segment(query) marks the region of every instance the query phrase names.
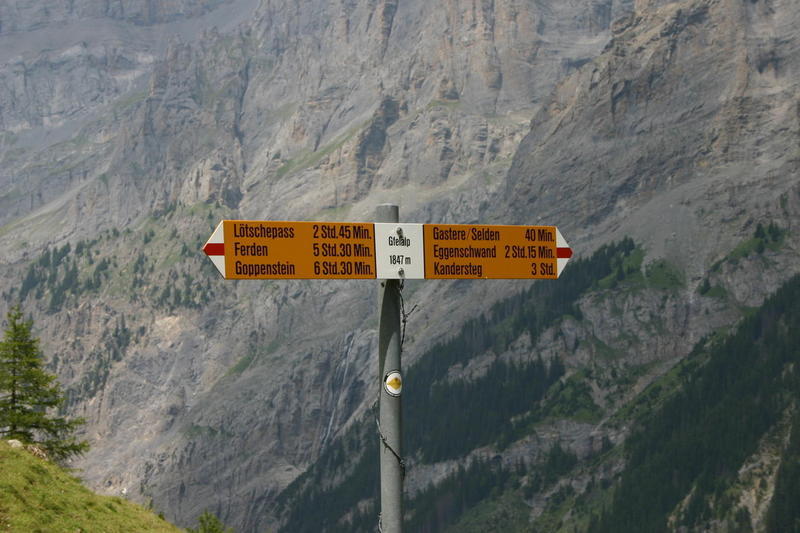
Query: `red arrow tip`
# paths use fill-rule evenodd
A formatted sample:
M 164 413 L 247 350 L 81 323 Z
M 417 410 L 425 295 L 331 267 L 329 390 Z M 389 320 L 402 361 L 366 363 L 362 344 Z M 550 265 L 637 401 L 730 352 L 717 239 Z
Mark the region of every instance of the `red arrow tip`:
M 567 247 L 560 247 L 558 248 L 557 249 L 557 258 L 571 258 L 573 254 L 572 249 Z
M 204 244 L 203 251 L 209 256 L 224 256 L 224 243 L 209 243 Z

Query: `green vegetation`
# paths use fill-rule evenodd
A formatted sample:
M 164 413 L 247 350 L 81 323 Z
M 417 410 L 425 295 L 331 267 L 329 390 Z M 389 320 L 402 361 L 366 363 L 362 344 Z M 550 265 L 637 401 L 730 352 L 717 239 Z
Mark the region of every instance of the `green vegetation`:
M 772 222 L 765 228 L 760 222 L 754 231 L 753 237 L 742 242 L 730 253 L 723 259 L 714 264 L 711 268 L 712 272 L 717 271 L 724 262 L 729 262 L 735 264 L 741 259 L 746 258 L 754 254 L 762 255 L 766 250 L 776 251 L 780 249 L 784 243 L 787 230 L 779 227 L 773 222 Z
M 340 148 L 347 142 L 360 130 L 365 126 L 361 124 L 340 135 L 327 145 L 315 151 L 307 151 L 288 161 L 278 168 L 276 174 L 278 179 L 296 171 L 314 167 L 324 158 Z
M 553 388 L 549 400 L 545 403 L 544 410 L 547 417 L 556 418 L 567 418 L 582 422 L 591 423 L 599 422 L 602 416 L 602 410 L 593 400 L 590 387 L 583 374 L 575 374 L 566 380 L 558 382 Z
M 725 299 L 728 293 L 724 287 L 717 285 L 712 285 L 707 277 L 703 279 L 703 280 L 697 290 L 699 294 L 705 296 L 717 299 Z
M 226 372 L 226 376 L 230 376 L 240 374 L 249 368 L 255 363 L 263 360 L 267 356 L 275 352 L 281 346 L 282 338 L 278 336 L 265 346 L 251 346 L 247 353 L 243 356 Z
M 223 427 L 217 428 L 201 425 L 191 424 L 184 430 L 184 434 L 189 438 L 194 439 L 201 437 L 206 440 L 211 439 L 218 438 L 231 439 L 235 437 L 235 434 L 227 430 Z
M 212 291 L 209 281 L 204 284 L 197 283 L 192 275 L 185 271 L 178 274 L 175 270 L 170 270 L 167 277 L 174 281 L 161 287 L 157 285 L 150 286 L 147 294 L 156 307 L 172 311 L 177 308 L 197 309 L 206 304 L 210 299 Z
M 797 500 L 800 490 L 800 413 L 796 412 L 793 419 L 789 443 L 783 455 L 776 481 L 773 499 L 767 515 L 766 526 L 767 531 L 774 532 L 800 533 L 800 511 Z
M 441 99 L 434 99 L 429 102 L 425 107 L 426 111 L 435 108 L 444 108 L 449 110 L 453 110 L 461 107 L 461 101 L 454 99 L 445 100 Z
M 662 397 L 653 410 L 644 410 L 637 419 L 636 428 L 626 443 L 627 467 L 616 489 L 612 504 L 594 519 L 588 531 L 592 533 L 612 532 L 668 531 L 667 518 L 687 494 L 693 494 L 678 517 L 681 525 L 694 526 L 713 519 L 727 521 L 732 528 L 745 519 L 729 489 L 736 483 L 739 467 L 756 451 L 760 441 L 788 409 L 796 408 L 800 386 L 800 309 L 796 303 L 800 297 L 800 275 L 788 282 L 758 310 L 746 318 L 734 332 L 722 341 L 699 345 L 676 374 L 681 386 L 669 395 L 660 395 L 659 389 L 651 388 L 646 395 Z M 795 501 L 798 487 L 796 463 L 797 417 L 791 438 L 795 444 L 785 451 L 779 481 L 790 496 L 791 502 L 780 496 L 771 504 L 769 532 L 795 531 L 800 519 L 800 510 Z
M 233 528 L 226 528 L 224 524 L 213 514 L 207 510 L 198 518 L 198 528 L 188 528 L 186 533 L 233 533 Z
M 18 161 L 28 152 L 28 149 L 21 147 L 16 147 L 12 148 L 6 147 L 2 153 L 0 159 L 0 164 L 9 165 Z M 18 193 L 19 189 L 13 189 L 5 195 L 7 200 Z
M 251 349 L 247 354 L 243 356 L 226 372 L 226 376 L 228 376 L 240 374 L 246 370 L 254 362 L 257 357 L 257 350 Z
M 647 287 L 659 290 L 672 290 L 681 288 L 685 286 L 684 276 L 679 268 L 663 259 L 656 260 L 645 267 L 643 272 L 642 266 L 645 254 L 644 250 L 638 247 L 627 254 L 616 258 L 613 262 L 611 272 L 603 278 L 597 281 L 596 287 L 600 289 L 612 289 L 624 284 L 633 288 Z
M 107 257 L 95 264 L 92 248 L 99 241 L 96 239 L 91 241 L 83 240 L 78 242 L 74 250 L 69 243 L 52 249 L 47 249 L 29 266 L 19 291 L 19 301 L 25 301 L 30 295 L 37 300 L 43 299 L 49 293 L 47 309 L 51 314 L 61 310 L 66 303 L 85 293 L 97 292 L 105 281 L 109 280 L 111 262 Z
M 427 488 L 411 499 L 408 506 L 412 511 L 404 527 L 410 531 L 461 531 L 463 527 L 468 531 L 496 531 L 508 528 L 512 531 L 528 531 L 528 508 L 524 501 L 540 491 L 552 488 L 558 479 L 574 468 L 578 461 L 575 454 L 565 450 L 557 444 L 548 450 L 541 465 L 531 467 L 520 461 L 512 467 L 503 466 L 499 456 L 492 459 L 479 459 L 471 461 L 466 468 L 460 467 L 439 484 Z M 574 492 L 569 486 L 557 488 L 550 500 L 557 505 L 567 502 Z M 368 519 L 364 525 L 369 526 Z
M 32 533 L 73 532 L 77 531 L 115 533 L 144 532 L 176 532 L 180 530 L 152 513 L 122 498 L 100 496 L 91 492 L 74 477 L 56 465 L 43 460 L 20 448 L 12 449 L 5 440 L 0 440 L 0 530 L 11 533 Z
M 127 326 L 125 316 L 121 314 L 116 320 L 113 329 L 104 329 L 99 345 L 92 350 L 88 359 L 93 364 L 90 368 L 81 378 L 80 382 L 67 390 L 67 405 L 72 405 L 81 398 L 90 398 L 104 387 L 112 367 L 114 363 L 123 359 L 128 347 L 133 340 L 134 334 Z
M 36 444 L 45 450 L 49 456 L 61 461 L 73 456 L 85 453 L 89 445 L 84 441 L 78 441 L 73 434 L 84 421 L 80 419 L 70 420 L 48 413 L 61 405 L 64 399 L 54 376 L 45 372 L 42 368 L 43 355 L 39 348 L 38 340 L 31 335 L 32 321 L 24 321 L 20 309 L 15 307 L 7 315 L 8 325 L 0 346 L 0 436 L 10 439 L 16 439 L 28 444 Z
M 495 499 L 500 497 L 507 487 L 511 486 L 516 474 L 489 460 L 474 460 L 465 468 L 460 466 L 457 471 L 435 486 L 426 488 L 416 495 L 409 503 L 409 508 L 414 509 L 410 519 L 406 521 L 404 528 L 409 531 L 424 532 L 444 531 L 448 525 L 455 524 L 465 512 L 487 498 Z
M 558 361 L 546 366 L 541 360 L 526 364 L 517 364 L 495 361 L 484 376 L 470 381 L 457 380 L 451 383 L 432 383 L 429 389 L 414 387 L 414 393 L 408 395 L 403 406 L 407 415 L 416 422 L 406 429 L 407 448 L 411 454 L 419 453 L 424 462 L 430 462 L 459 457 L 477 447 L 495 442 L 499 438 L 514 431 L 509 419 L 530 410 L 538 411 L 538 403 L 547 391 L 564 373 L 564 366 Z M 409 372 L 410 376 L 423 380 L 421 375 Z M 407 377 L 409 383 L 416 383 Z M 433 404 L 437 409 L 430 409 Z
M 148 93 L 147 91 L 139 91 L 137 92 L 132 92 L 118 99 L 112 104 L 114 111 L 121 111 L 131 107 L 133 107 L 147 99 Z
M 0 143 L 9 146 L 13 146 L 18 141 L 18 137 L 15 133 L 10 131 L 0 133 Z
M 649 285 L 654 288 L 664 290 L 678 289 L 684 287 L 685 281 L 683 274 L 679 269 L 665 260 L 659 260 L 649 264 L 646 268 L 646 278 Z
M 525 531 L 529 527 L 528 520 L 530 509 L 517 490 L 508 490 L 496 498 L 479 501 L 475 505 L 464 512 L 456 523 L 444 530 L 448 533 L 484 533 L 488 531 Z
M 104 232 L 97 238 L 44 250 L 38 258 L 30 263 L 16 297 L 21 302 L 35 300 L 44 302 L 48 312 L 55 313 L 63 309 L 75 306 L 83 296 L 101 293 L 111 298 L 121 297 L 135 302 L 147 298 L 158 308 L 169 312 L 179 308 L 196 309 L 209 302 L 213 294 L 212 280 L 217 276 L 214 268 L 202 255 L 200 248 L 208 235 L 205 231 L 181 238 L 176 227 L 167 221 L 175 218 L 178 212 L 196 218 L 213 218 L 214 208 L 195 206 L 183 208 L 170 204 L 164 208 L 160 218 L 149 218 L 137 232 L 121 232 L 115 228 Z M 199 269 L 203 274 L 200 280 L 195 278 Z M 200 264 L 186 265 L 189 261 Z M 132 257 L 129 249 L 136 252 Z
M 614 288 L 623 281 L 634 286 L 641 286 L 645 280 L 642 271 L 642 265 L 644 258 L 644 251 L 640 247 L 636 247 L 628 253 L 612 259 L 611 272 L 596 282 L 596 287 L 602 289 L 607 289 Z
M 668 372 L 643 390 L 638 396 L 615 413 L 612 419 L 615 423 L 628 423 L 642 416 L 657 409 L 665 399 L 678 390 L 685 376 L 694 371 L 704 359 L 702 349 L 707 341 L 700 342 L 690 356 L 680 362 Z M 622 382 L 632 384 L 636 378 L 653 367 L 647 364 L 642 368 L 636 368 L 630 380 L 626 379 Z
M 418 532 L 453 531 L 472 531 L 477 532 L 501 530 L 507 528 L 511 531 L 523 531 L 528 523 L 528 507 L 524 500 L 541 490 L 550 488 L 557 479 L 571 470 L 577 463 L 576 456 L 556 445 L 548 451 L 541 465 L 529 468 L 523 461 L 511 466 L 503 465 L 499 457 L 471 459 L 466 466 L 461 466 L 436 485 L 428 486 L 407 501 L 406 508 L 408 512 L 404 525 L 404 530 Z M 374 531 L 377 521 L 377 502 L 370 499 L 366 505 L 359 506 L 359 511 L 342 517 L 336 523 L 324 523 L 320 530 L 339 533 Z M 368 469 L 375 470 L 375 464 L 361 460 L 355 473 L 359 478 Z M 296 521 L 292 531 L 314 531 L 311 522 L 300 523 Z M 555 499 L 566 498 L 569 488 L 556 491 Z M 377 479 L 371 479 L 372 488 L 377 491 Z M 327 492 L 326 496 L 333 496 L 337 492 Z M 377 462 L 377 454 L 371 457 Z M 289 525 L 283 529 L 289 531 Z
M 225 218 L 225 207 L 203 203 L 187 206 L 167 203 L 157 217 L 148 218 L 136 230 L 111 228 L 100 233 L 96 237 L 46 249 L 27 266 L 21 285 L 4 294 L 5 298 L 18 301 L 41 312 L 54 313 L 77 307 L 83 301 L 100 297 L 114 308 L 114 302 L 140 302 L 144 300 L 161 312 L 172 313 L 177 309 L 194 310 L 212 301 L 219 276 L 212 264 L 202 253 L 201 247 L 220 218 Z M 80 338 L 72 340 L 68 349 L 82 353 L 89 369 L 65 393 L 67 406 L 91 397 L 104 387 L 114 365 L 123 359 L 129 349 L 146 331 L 140 317 L 128 317 L 118 313 L 107 325 L 101 326 L 99 341 L 88 347 L 82 347 Z M 59 358 L 57 353 L 52 360 L 53 368 L 58 368 Z
M 761 254 L 767 249 L 774 251 L 778 249 L 783 243 L 786 231 L 780 228 L 773 223 L 768 224 L 766 230 L 760 222 L 755 229 L 753 238 L 741 243 L 729 254 L 729 258 L 734 260 L 747 257 L 753 253 Z

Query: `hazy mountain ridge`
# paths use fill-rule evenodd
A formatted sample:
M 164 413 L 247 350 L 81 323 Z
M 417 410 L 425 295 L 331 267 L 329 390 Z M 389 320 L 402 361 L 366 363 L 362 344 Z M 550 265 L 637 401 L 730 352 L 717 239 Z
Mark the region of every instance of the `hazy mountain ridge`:
M 5 4 L 0 11 L 0 18 L 3 22 L 0 33 L 6 33 L 36 30 L 55 23 L 96 18 L 106 18 L 131 22 L 140 25 L 148 25 L 186 18 L 192 18 L 205 13 L 224 3 L 227 0 L 168 0 L 157 2 L 146 0 L 121 0 L 113 2 L 100 2 L 96 0 L 67 1 L 43 5 L 32 2 L 17 2 Z
M 595 232 L 626 232 L 653 245 L 655 255 L 665 255 L 683 264 L 710 251 L 712 255 L 694 266 L 700 273 L 713 263 L 715 250 L 698 244 L 712 241 L 728 247 L 739 237 L 746 214 L 763 210 L 763 203 L 771 205 L 794 184 L 798 160 L 794 142 L 798 134 L 797 99 L 794 28 L 792 7 L 786 2 L 672 2 L 658 8 L 645 3 L 633 14 L 617 22 L 607 50 L 594 62 L 560 84 L 549 103 L 532 123 L 532 132 L 521 145 L 508 181 L 510 198 L 532 198 L 537 211 L 561 210 L 559 214 Z M 555 201 L 562 194 L 574 199 L 566 206 Z M 760 57 L 782 58 L 764 64 Z M 580 146 L 578 153 L 559 147 Z M 542 168 L 558 170 L 549 176 Z M 634 141 L 637 150 L 626 149 Z M 768 66 L 780 63 L 778 71 Z
M 246 18 L 254 6 L 254 0 L 238 0 L 205 14 L 171 22 L 151 21 L 146 27 L 109 16 L 88 17 L 74 2 L 69 17 L 55 6 L 49 11 L 35 2 L 17 2 L 1 20 L 24 22 L 31 11 L 43 19 L 33 25 L 41 28 L 0 34 L 0 79 L 4 88 L 0 97 L 0 160 L 3 164 L 0 177 L 0 223 L 7 224 L 33 212 L 63 228 L 57 236 L 47 232 L 25 240 L 37 251 L 51 240 L 68 238 L 76 241 L 75 226 L 78 220 L 86 224 L 85 212 L 92 213 L 95 224 L 87 232 L 93 237 L 100 228 L 127 223 L 129 219 L 102 214 L 109 198 L 91 191 L 99 185 L 105 185 L 113 171 L 109 166 L 110 155 L 132 112 L 148 95 L 148 82 L 156 65 L 161 62 L 169 42 L 195 41 L 213 27 L 227 31 Z M 106 2 L 84 2 L 86 9 L 109 7 Z M 24 251 L 14 246 L 11 253 L 14 261 Z M 83 204 L 94 200 L 97 195 L 100 200 L 84 209 Z M 79 193 L 90 189 L 88 200 Z M 69 204 L 73 209 L 60 209 Z

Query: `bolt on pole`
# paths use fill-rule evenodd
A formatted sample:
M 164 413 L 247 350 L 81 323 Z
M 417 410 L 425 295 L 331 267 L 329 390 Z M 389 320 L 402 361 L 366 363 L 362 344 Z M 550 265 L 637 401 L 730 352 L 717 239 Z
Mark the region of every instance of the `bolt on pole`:
M 401 318 L 400 281 L 395 279 L 380 280 L 379 327 L 379 373 L 380 387 L 379 406 L 380 506 L 381 514 L 380 524 L 382 533 L 402 533 L 403 504 L 402 498 L 403 488 L 404 465 L 402 461 L 402 437 L 401 400 L 402 381 L 401 362 Z M 380 204 L 376 210 L 376 222 L 399 223 L 399 209 L 397 205 L 389 204 Z

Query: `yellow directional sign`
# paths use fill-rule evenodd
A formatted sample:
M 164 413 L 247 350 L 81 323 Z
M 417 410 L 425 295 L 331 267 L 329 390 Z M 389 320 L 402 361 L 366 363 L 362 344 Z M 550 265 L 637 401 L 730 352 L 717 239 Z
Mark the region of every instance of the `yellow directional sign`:
M 453 225 L 425 224 L 424 232 L 425 279 L 461 278 L 508 279 L 556 279 L 560 273 L 559 258 L 564 259 L 563 264 L 571 257 L 571 252 L 555 226 Z
M 557 279 L 573 253 L 555 226 L 466 225 L 267 221 L 223 220 L 203 248 L 225 279 Z
M 287 222 L 223 220 L 203 248 L 226 279 L 375 279 L 374 224 L 325 222 Z

